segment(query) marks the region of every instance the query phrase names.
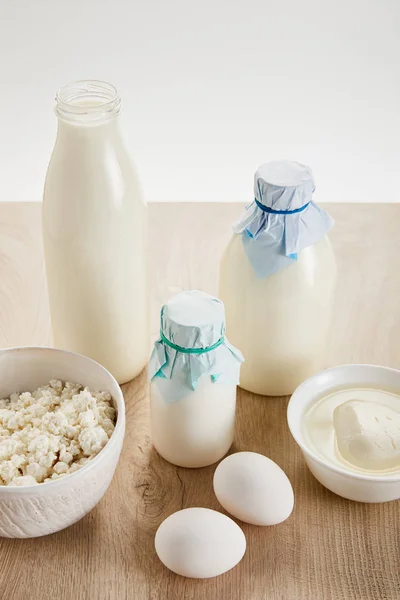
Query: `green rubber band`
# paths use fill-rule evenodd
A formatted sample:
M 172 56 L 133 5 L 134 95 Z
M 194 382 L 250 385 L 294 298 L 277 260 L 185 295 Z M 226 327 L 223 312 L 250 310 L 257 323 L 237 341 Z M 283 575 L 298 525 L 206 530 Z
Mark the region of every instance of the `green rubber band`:
M 179 346 L 173 343 L 165 337 L 160 330 L 160 335 L 161 339 L 165 344 L 174 349 L 180 352 L 188 354 L 203 354 L 214 350 L 220 346 L 224 341 L 224 335 L 213 345 L 206 348 L 187 348 Z

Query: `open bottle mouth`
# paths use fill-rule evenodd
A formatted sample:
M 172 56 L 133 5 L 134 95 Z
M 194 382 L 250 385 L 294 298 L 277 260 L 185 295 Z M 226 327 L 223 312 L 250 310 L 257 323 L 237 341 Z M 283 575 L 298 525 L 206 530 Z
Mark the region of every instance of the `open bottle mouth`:
M 56 94 L 56 106 L 55 111 L 57 116 L 63 120 L 76 123 L 87 124 L 103 122 L 115 117 L 119 114 L 121 105 L 121 100 L 115 87 L 105 82 L 93 80 L 84 80 L 71 83 L 64 86 L 59 89 Z

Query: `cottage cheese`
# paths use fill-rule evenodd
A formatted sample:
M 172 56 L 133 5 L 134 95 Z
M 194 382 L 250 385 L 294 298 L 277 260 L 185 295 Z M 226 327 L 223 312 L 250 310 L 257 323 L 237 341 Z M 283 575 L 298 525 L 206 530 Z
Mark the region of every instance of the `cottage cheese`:
M 106 392 L 94 392 L 75 383 L 53 380 L 47 385 L 42 386 L 33 392 L 13 393 L 8 399 L 0 399 L 0 486 L 23 486 L 44 483 L 63 477 L 78 470 L 97 455 L 108 441 L 115 427 L 115 412 L 110 394 Z

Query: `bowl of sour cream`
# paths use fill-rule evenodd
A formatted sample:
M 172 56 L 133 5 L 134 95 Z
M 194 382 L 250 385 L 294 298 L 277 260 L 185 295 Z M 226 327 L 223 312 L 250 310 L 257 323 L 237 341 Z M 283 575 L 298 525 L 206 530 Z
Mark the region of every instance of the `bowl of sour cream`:
M 333 492 L 347 499 L 363 502 L 385 502 L 400 498 L 400 371 L 383 366 L 354 364 L 339 366 L 321 372 L 303 382 L 294 392 L 289 402 L 287 414 L 289 428 L 293 437 L 301 449 L 309 469 L 320 483 Z

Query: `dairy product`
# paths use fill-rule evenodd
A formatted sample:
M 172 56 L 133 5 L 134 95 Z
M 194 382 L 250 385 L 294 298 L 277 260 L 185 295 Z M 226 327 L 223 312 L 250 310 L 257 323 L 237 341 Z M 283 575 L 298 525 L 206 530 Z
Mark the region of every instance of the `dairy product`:
M 209 378 L 200 378 L 195 391 L 188 389 L 185 395 L 175 402 L 165 402 L 165 388 L 171 384 L 168 380 L 157 378 L 151 384 L 151 432 L 153 443 L 156 449 L 165 459 L 174 464 L 185 467 L 201 467 L 215 463 L 227 453 L 233 441 L 236 409 L 236 384 L 231 384 L 216 385 Z
M 131 379 L 139 373 L 147 361 L 149 346 L 147 261 L 147 211 L 134 168 L 120 138 L 117 123 L 120 100 L 114 88 L 101 82 L 78 82 L 61 89 L 57 97 L 58 132 L 46 179 L 43 206 L 43 231 L 54 346 L 89 356 L 103 365 L 122 383 Z
M 149 364 L 151 420 L 151 433 L 155 448 L 167 460 L 182 467 L 202 467 L 216 462 L 227 453 L 233 441 L 236 405 L 236 387 L 239 380 L 240 365 L 243 360 L 241 353 L 229 343 L 225 336 L 224 307 L 220 300 L 197 290 L 182 292 L 171 298 L 162 309 L 160 338 L 156 341 Z
M 292 161 L 275 161 L 261 166 L 256 173 L 254 185 L 255 200 L 247 208 L 242 218 L 234 227 L 234 233 L 221 259 L 219 294 L 226 307 L 227 333 L 233 344 L 241 349 L 245 360 L 241 373 L 241 387 L 255 393 L 266 395 L 284 395 L 292 393 L 301 382 L 325 366 L 325 351 L 328 339 L 336 277 L 336 266 L 334 254 L 326 233 L 333 223 L 329 216 L 312 201 L 314 184 L 310 168 Z
M 53 380 L 33 392 L 13 393 L 9 398 L 0 400 L 0 485 L 15 486 L 23 486 L 44 483 L 63 477 L 78 470 L 97 455 L 106 444 L 114 431 L 115 413 L 110 394 L 106 392 L 94 392 L 76 383 Z
M 400 395 L 384 390 L 361 388 L 351 388 L 337 391 L 321 399 L 308 409 L 304 417 L 304 432 L 310 448 L 325 460 L 354 472 L 369 473 L 384 477 L 400 470 Z
M 350 463 L 366 470 L 384 470 L 394 468 L 400 468 L 400 413 L 392 408 L 383 404 L 358 400 L 350 400 L 335 409 L 333 417 L 337 448 L 340 455 Z
M 220 296 L 225 305 L 227 330 L 231 342 L 241 350 L 245 359 L 241 372 L 241 387 L 255 393 L 266 395 L 281 395 L 290 394 L 305 379 L 325 367 L 325 352 L 330 325 L 336 274 L 336 263 L 330 242 L 327 237 L 315 244 L 304 249 L 299 255 L 297 262 L 263 280 L 257 277 L 246 255 L 240 235 L 234 234 L 222 258 L 220 276 Z

